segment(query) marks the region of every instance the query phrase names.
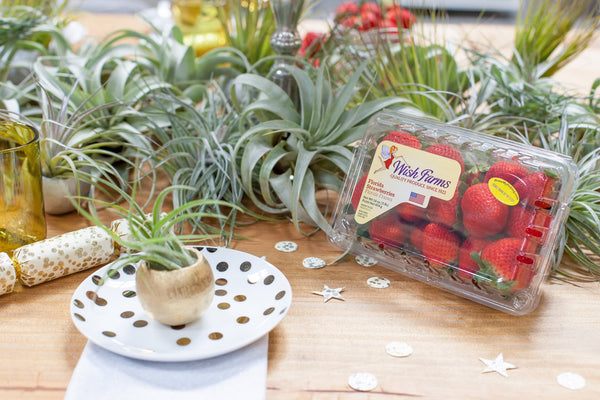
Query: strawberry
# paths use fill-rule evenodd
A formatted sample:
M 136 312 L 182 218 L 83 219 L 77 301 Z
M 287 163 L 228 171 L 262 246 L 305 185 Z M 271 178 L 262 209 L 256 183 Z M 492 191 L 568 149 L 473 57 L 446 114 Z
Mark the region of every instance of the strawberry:
M 424 256 L 432 266 L 443 268 L 449 266 L 458 260 L 460 239 L 456 233 L 447 228 L 442 225 L 434 223 L 430 223 L 424 228 L 422 250 Z
M 504 238 L 487 245 L 481 253 L 481 260 L 488 263 L 492 270 L 499 280 L 506 282 L 514 280 L 516 267 L 519 263 L 518 257 L 522 252 L 521 248 L 522 248 L 524 240 L 521 238 Z
M 429 205 L 427 209 L 427 216 L 430 221 L 444 225 L 451 228 L 457 221 L 457 208 L 460 202 L 458 190 L 456 190 L 452 199 L 446 201 L 435 197 L 430 198 Z
M 385 18 L 386 22 L 390 22 L 395 27 L 409 29 L 413 24 L 417 22 L 415 15 L 408 10 L 396 4 L 386 9 Z
M 526 229 L 526 233 L 531 237 L 536 239 L 536 240 L 540 245 L 544 243 L 545 235 L 548 231 L 552 221 L 552 217 L 548 210 L 544 209 L 537 209 L 535 212 L 532 224 Z
M 485 184 L 492 178 L 500 178 L 506 181 L 512 185 L 512 184 L 528 175 L 528 171 L 524 166 L 520 164 L 515 162 L 503 161 L 499 161 L 490 167 L 486 174 L 485 179 Z
M 360 12 L 358 5 L 353 1 L 348 1 L 343 3 L 336 8 L 335 12 L 336 20 L 340 17 L 346 17 L 352 15 L 356 15 Z
M 408 230 L 407 226 L 402 223 L 396 213 L 387 213 L 382 216 L 372 221 L 369 230 L 370 238 L 382 248 L 390 246 L 393 247 L 401 247 L 407 238 Z
M 464 160 L 458 151 L 454 147 L 447 145 L 438 143 L 428 147 L 425 151 L 430 153 L 439 155 L 448 158 L 456 160 L 460 164 L 461 170 L 461 176 L 465 169 Z
M 359 204 L 362 193 L 368 177 L 366 173 L 356 184 L 353 193 L 351 197 L 351 203 L 355 211 L 356 211 Z
M 338 20 L 340 24 L 349 28 L 355 28 L 358 24 L 358 17 L 354 15 L 349 15 L 351 16 L 342 17 Z
M 364 15 L 367 14 L 373 14 L 378 21 L 382 19 L 382 13 L 381 9 L 377 3 L 367 1 L 360 5 L 359 9 L 360 13 L 364 20 Z
M 401 218 L 406 221 L 411 222 L 417 222 L 425 218 L 426 209 L 415 205 L 410 203 L 402 203 L 398 205 L 397 204 L 396 209 Z
M 507 205 L 499 201 L 491 192 L 487 184 L 481 183 L 469 187 L 464 194 L 461 203 L 461 207 L 463 214 L 463 223 L 465 228 L 472 236 L 479 237 L 485 237 L 496 234 L 502 231 L 506 224 L 509 210 Z
M 532 225 L 535 214 L 534 210 L 531 209 L 519 204 L 510 208 L 506 227 L 505 232 L 506 230 L 507 237 L 512 237 L 523 238 L 527 236 L 527 232 L 528 228 Z
M 392 141 L 403 145 L 417 149 L 421 150 L 421 145 L 418 139 L 406 132 L 402 131 L 392 131 L 382 139 L 385 140 Z
M 530 207 L 549 208 L 551 207 L 553 198 L 553 190 L 555 179 L 551 178 L 542 172 L 535 172 L 525 177 L 521 180 L 515 182 L 514 187 L 519 195 L 520 201 Z
M 410 232 L 410 241 L 414 247 L 420 251 L 422 251 L 423 245 L 424 233 L 425 227 L 429 224 L 425 222 L 421 222 L 421 223 L 415 225 L 414 224 L 412 230 Z
M 322 45 L 326 38 L 324 34 L 313 32 L 307 32 L 303 40 L 300 48 L 298 52 L 302 56 L 309 58 L 314 58 L 321 49 Z
M 470 186 L 475 185 L 475 184 L 484 182 L 486 173 L 479 168 L 478 167 L 474 167 L 468 170 L 464 180 L 467 185 Z
M 460 276 L 471 279 L 476 272 L 480 269 L 478 264 L 471 256 L 472 253 L 480 253 L 490 242 L 488 239 L 476 238 L 471 236 L 464 241 L 460 247 L 459 252 L 459 265 L 458 269 Z
M 490 244 L 485 247 L 481 253 L 481 260 L 485 267 L 486 271 L 482 274 L 487 276 L 501 290 L 505 290 L 510 288 L 513 292 L 522 289 L 528 285 L 533 275 L 532 260 L 525 255 L 522 249 L 524 245 L 524 239 L 520 238 L 504 238 Z
M 380 23 L 380 17 L 375 13 L 368 10 L 360 13 L 362 22 L 357 29 L 360 31 L 366 31 L 378 27 Z

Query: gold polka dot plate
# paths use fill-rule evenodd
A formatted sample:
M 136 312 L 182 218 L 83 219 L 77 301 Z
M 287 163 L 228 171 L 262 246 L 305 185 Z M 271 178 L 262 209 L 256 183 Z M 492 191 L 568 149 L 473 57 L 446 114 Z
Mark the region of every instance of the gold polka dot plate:
M 226 354 L 253 342 L 274 328 L 283 318 L 291 305 L 292 297 L 291 286 L 283 273 L 264 259 L 236 250 L 217 247 L 198 247 L 213 269 L 215 280 L 215 295 L 211 305 L 198 321 L 184 326 L 168 326 L 155 321 L 146 314 L 136 296 L 135 278 L 136 268 L 131 265 L 107 276 L 112 264 L 99 269 L 83 281 L 73 295 L 70 307 L 72 319 L 78 330 L 92 342 L 108 350 L 121 355 L 138 359 L 167 362 L 198 360 Z

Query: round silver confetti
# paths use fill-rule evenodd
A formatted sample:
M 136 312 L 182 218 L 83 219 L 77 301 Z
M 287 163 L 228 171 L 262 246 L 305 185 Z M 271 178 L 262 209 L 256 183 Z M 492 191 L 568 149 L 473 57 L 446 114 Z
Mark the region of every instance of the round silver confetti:
M 386 346 L 386 351 L 390 356 L 397 357 L 407 357 L 413 353 L 413 348 L 408 344 L 404 342 L 395 341 L 389 342 Z
M 356 263 L 364 267 L 371 267 L 377 264 L 377 259 L 369 256 L 363 255 L 357 255 L 355 258 Z
M 556 379 L 559 384 L 564 387 L 568 389 L 575 390 L 583 389 L 586 385 L 586 380 L 581 375 L 569 372 L 565 372 L 558 375 Z
M 326 262 L 323 260 L 319 258 L 315 257 L 307 257 L 309 258 L 305 258 L 302 262 L 303 266 L 310 269 L 317 269 L 322 268 L 326 266 Z
M 390 286 L 390 282 L 387 278 L 381 277 L 372 277 L 367 280 L 367 282 L 369 286 L 374 288 L 381 289 L 387 288 Z
M 359 372 L 349 376 L 348 383 L 351 388 L 358 391 L 370 391 L 376 388 L 378 384 L 376 377 L 373 374 L 365 372 Z
M 291 241 L 280 241 L 275 244 L 275 249 L 282 252 L 293 252 L 297 250 L 298 246 L 295 242 Z

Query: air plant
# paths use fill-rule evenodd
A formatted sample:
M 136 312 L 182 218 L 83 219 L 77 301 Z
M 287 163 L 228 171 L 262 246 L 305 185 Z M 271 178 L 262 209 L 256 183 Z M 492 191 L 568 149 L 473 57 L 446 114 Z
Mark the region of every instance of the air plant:
M 158 114 L 169 122 L 163 126 L 156 125 L 148 132 L 155 144 L 156 149 L 152 158 L 155 167 L 160 167 L 166 174 L 170 185 L 178 188 L 172 191 L 173 203 L 176 208 L 199 199 L 208 199 L 221 200 L 231 204 L 242 205 L 243 191 L 234 172 L 234 147 L 239 137 L 238 128 L 238 114 L 232 107 L 218 86 L 212 85 L 207 93 L 205 101 L 195 107 L 172 93 L 163 92 L 153 95 L 152 99 Z M 216 228 L 202 220 L 189 220 L 193 231 L 213 232 L 225 232 L 229 228 L 229 233 L 220 237 L 227 244 L 231 238 L 239 209 L 227 206 L 223 208 L 223 203 L 204 203 L 197 209 L 188 207 L 187 212 L 209 212 L 223 216 L 218 220 L 220 227 Z
M 299 88 L 299 103 L 297 109 L 291 96 L 268 79 L 254 74 L 242 74 L 234 81 L 231 96 L 235 106 L 240 114 L 240 132 L 244 132 L 234 147 L 236 173 L 246 194 L 261 211 L 276 215 L 290 217 L 298 231 L 302 232 L 301 221 L 329 232 L 330 226 L 323 210 L 317 205 L 317 192 L 323 188 L 339 192 L 352 158 L 351 145 L 363 136 L 369 118 L 382 109 L 407 104 L 406 100 L 399 98 L 389 98 L 367 101 L 353 108 L 348 108 L 355 96 L 355 87 L 365 67 L 359 68 L 340 89 L 334 91 L 325 67 L 314 70 L 308 65 L 303 69 L 293 66 L 286 67 Z M 252 95 L 257 96 L 249 103 L 245 104 Z
M 60 30 L 61 20 L 56 18 L 67 3 L 61 2 L 14 0 L 1 0 L 0 5 L 0 82 L 6 81 L 12 68 L 23 68 L 28 69 L 31 63 L 30 59 L 25 63 L 15 63 L 17 53 L 25 51 L 31 51 L 39 55 L 52 55 L 51 42 L 60 55 L 72 47 Z
M 581 0 L 577 1 L 565 0 L 538 1 L 531 0 L 526 8 L 522 8 L 518 14 L 516 25 L 514 58 L 522 67 L 524 75 L 529 75 L 535 70 L 543 69 L 540 77 L 548 77 L 553 75 L 587 48 L 593 39 L 596 31 L 600 24 L 600 15 L 592 10 L 598 7 L 596 0 Z M 532 80 L 536 80 L 535 76 L 531 76 Z
M 246 1 L 230 0 L 225 0 L 224 6 L 219 8 L 220 13 L 219 16 L 227 34 L 227 45 L 232 48 L 236 49 L 243 53 L 248 60 L 253 65 L 258 65 L 262 73 L 266 73 L 270 67 L 271 62 L 263 63 L 258 62 L 274 54 L 270 44 L 270 40 L 275 28 L 275 22 L 273 13 L 268 1 L 262 0 L 250 0 Z
M 152 189 L 156 187 L 157 172 L 151 169 L 147 173 L 136 167 L 133 173 L 134 179 L 130 191 L 124 190 L 111 180 L 100 178 L 97 182 L 103 193 L 112 193 L 123 199 L 122 203 L 104 200 L 101 196 L 93 197 L 81 196 L 72 200 L 80 214 L 105 231 L 125 253 L 115 261 L 110 270 L 114 271 L 129 264 L 145 260 L 151 270 L 169 270 L 178 269 L 193 264 L 195 258 L 186 246 L 190 244 L 200 244 L 215 238 L 218 234 L 186 233 L 186 223 L 205 218 L 221 218 L 221 215 L 198 211 L 202 207 L 212 205 L 236 207 L 223 201 L 204 199 L 192 201 L 170 209 L 168 199 L 175 191 L 194 190 L 194 187 L 177 185 L 167 187 L 158 194 L 153 190 L 137 191 L 146 179 L 153 181 L 148 187 Z M 126 224 L 126 228 L 117 233 L 108 225 L 103 223 L 97 212 L 99 208 L 119 218 Z M 80 205 L 83 201 L 87 202 L 89 209 Z M 145 162 L 141 161 L 137 167 L 143 166 Z

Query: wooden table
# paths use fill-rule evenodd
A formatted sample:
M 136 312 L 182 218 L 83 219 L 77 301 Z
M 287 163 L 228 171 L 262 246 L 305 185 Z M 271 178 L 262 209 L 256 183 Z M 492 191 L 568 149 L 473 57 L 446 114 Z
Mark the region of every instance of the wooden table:
M 294 299 L 288 315 L 269 335 L 267 399 L 306 399 L 319 400 L 342 399 L 387 399 L 399 397 L 470 399 L 499 398 L 600 399 L 600 286 L 596 283 L 577 286 L 553 281 L 543 285 L 544 295 L 538 309 L 528 316 L 513 317 L 412 280 L 378 266 L 367 268 L 357 265 L 351 257 L 339 264 L 316 270 L 305 269 L 301 261 L 308 256 L 318 256 L 329 261 L 340 255 L 321 232 L 310 238 L 302 237 L 290 223 L 258 223 L 240 232 L 256 239 L 235 241 L 231 247 L 259 256 L 265 256 L 286 275 L 292 286 Z M 73 291 L 93 271 L 86 271 L 0 297 L 0 399 L 62 399 L 86 340 L 70 321 L 69 304 Z M 73 214 L 60 217 L 48 216 L 48 237 L 87 226 L 86 222 Z M 374 392 L 356 393 L 347 386 L 348 376 L 359 371 L 371 372 L 380 382 Z M 478 357 L 492 359 L 502 352 L 506 361 L 519 367 L 505 378 L 495 373 L 483 374 L 484 365 Z M 575 393 L 556 384 L 556 375 L 568 371 L 580 374 L 587 380 L 587 387 Z M 385 347 L 389 341 L 405 341 L 414 348 L 414 353 L 408 358 L 393 358 L 386 354 Z M 345 286 L 344 301 L 332 299 L 327 303 L 311 292 L 323 289 L 324 283 L 333 288 Z M 123 17 L 115 24 L 115 17 L 87 16 L 88 26 L 101 26 L 101 21 L 113 21 L 112 26 L 141 26 L 129 17 Z M 578 73 L 580 69 L 572 66 L 561 74 L 574 79 L 572 83 L 589 87 L 595 76 Z M 295 253 L 282 253 L 274 250 L 274 244 L 282 238 L 298 242 L 299 248 Z M 388 289 L 373 289 L 365 281 L 372 276 L 386 277 L 392 282 Z M 596 43 L 585 56 L 600 61 L 600 54 Z

